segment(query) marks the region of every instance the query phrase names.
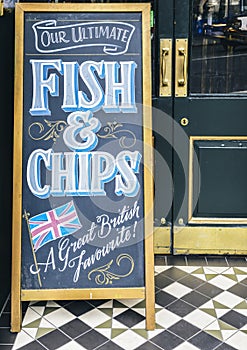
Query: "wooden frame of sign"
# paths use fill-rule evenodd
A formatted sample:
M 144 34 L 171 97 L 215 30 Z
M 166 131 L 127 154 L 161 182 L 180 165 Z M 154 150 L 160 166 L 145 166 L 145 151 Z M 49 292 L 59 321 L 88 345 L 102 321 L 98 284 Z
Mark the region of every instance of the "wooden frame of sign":
M 14 122 L 13 225 L 11 317 L 11 331 L 18 332 L 21 328 L 21 301 L 112 299 L 146 299 L 146 328 L 150 330 L 155 328 L 154 293 L 153 213 L 152 141 L 151 104 L 150 4 L 66 4 L 16 3 L 15 93 Z

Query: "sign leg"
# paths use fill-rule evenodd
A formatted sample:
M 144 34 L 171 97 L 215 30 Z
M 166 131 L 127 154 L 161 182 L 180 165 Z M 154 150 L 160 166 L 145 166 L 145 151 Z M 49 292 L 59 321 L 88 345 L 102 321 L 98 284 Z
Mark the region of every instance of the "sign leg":
M 11 332 L 20 332 L 21 328 L 22 316 L 22 307 L 20 299 L 20 296 L 19 298 L 13 295 L 12 294 L 11 305 Z
M 149 254 L 148 259 L 146 266 L 146 329 L 149 330 L 154 330 L 155 328 L 155 297 L 154 276 L 154 256 L 153 254 Z M 146 240 L 146 244 L 149 246 L 153 246 L 153 237 L 151 234 Z

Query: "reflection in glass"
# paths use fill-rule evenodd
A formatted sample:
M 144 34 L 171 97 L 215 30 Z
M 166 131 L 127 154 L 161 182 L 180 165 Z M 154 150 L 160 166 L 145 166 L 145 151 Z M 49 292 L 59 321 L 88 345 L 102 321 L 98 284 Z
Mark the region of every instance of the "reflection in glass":
M 239 94 L 247 94 L 247 71 L 246 67 L 247 63 L 247 0 L 193 0 L 193 6 L 192 29 L 192 43 L 190 69 L 190 93 L 195 94 L 222 94 L 226 93 Z

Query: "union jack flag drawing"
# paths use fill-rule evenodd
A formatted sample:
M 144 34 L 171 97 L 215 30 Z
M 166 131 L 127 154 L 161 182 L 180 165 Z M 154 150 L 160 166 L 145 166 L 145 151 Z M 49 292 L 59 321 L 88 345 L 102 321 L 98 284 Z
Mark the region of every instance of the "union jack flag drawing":
M 37 215 L 32 217 L 28 220 L 34 251 L 36 251 L 41 247 L 49 242 L 73 233 L 82 227 L 78 217 L 72 200 L 71 202 L 53 209 L 49 211 L 41 213 Z

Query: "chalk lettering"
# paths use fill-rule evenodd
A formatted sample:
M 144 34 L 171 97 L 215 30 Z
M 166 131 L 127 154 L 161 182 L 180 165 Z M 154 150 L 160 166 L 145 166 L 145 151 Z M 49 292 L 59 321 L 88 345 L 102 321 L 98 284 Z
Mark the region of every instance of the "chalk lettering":
M 97 247 L 93 253 L 86 257 L 87 249 L 83 249 L 84 245 L 94 240 L 95 236 L 94 230 L 97 227 L 93 221 L 90 229 L 88 230 L 89 234 L 76 241 L 72 242 L 69 237 L 62 238 L 57 245 L 57 250 L 52 247 L 50 248 L 45 262 L 38 262 L 36 267 L 35 263 L 30 266 L 30 272 L 34 275 L 40 273 L 46 274 L 51 268 L 52 271 L 56 270 L 62 273 L 68 269 L 73 269 L 73 282 L 77 283 L 80 277 L 82 270 L 86 270 L 105 257 L 113 251 L 128 242 L 131 238 L 131 226 L 124 226 L 124 225 L 116 230 L 116 236 L 108 242 L 102 247 Z M 55 258 L 55 250 L 57 256 Z
M 76 110 L 80 110 L 87 111 L 87 110 L 96 111 L 102 107 L 106 113 L 111 112 L 136 113 L 135 94 L 135 70 L 137 66 L 134 61 L 113 62 L 103 61 L 98 62 L 92 61 L 85 61 L 80 64 L 77 62 L 64 62 L 60 59 L 48 60 L 31 59 L 30 62 L 32 66 L 33 84 L 32 106 L 29 111 L 32 116 L 41 115 L 39 116 L 51 115 L 48 96 L 49 92 L 52 97 L 59 97 L 59 81 L 63 75 L 63 103 L 61 107 L 65 112 L 72 112 Z M 79 77 L 89 92 L 79 91 Z M 103 90 L 100 83 L 105 78 L 105 93 Z
M 133 208 L 130 208 L 126 206 L 124 206 L 119 215 L 112 218 L 111 218 L 106 214 L 98 215 L 96 218 L 97 223 L 100 224 L 100 229 L 98 232 L 98 237 L 103 238 L 107 237 L 111 232 L 113 227 L 114 228 L 118 227 L 121 225 L 127 222 L 133 218 L 136 217 L 138 220 L 139 216 L 139 207 L 137 204 L 137 200 L 134 204 Z
M 118 154 L 116 158 L 109 153 L 100 151 L 90 152 L 84 152 L 82 157 L 79 152 L 55 152 L 51 149 L 47 150 L 38 149 L 33 151 L 29 157 L 27 167 L 27 181 L 29 189 L 36 197 L 43 198 L 47 198 L 51 195 L 55 197 L 64 196 L 86 196 L 90 195 L 101 196 L 106 196 L 105 185 L 115 179 L 115 192 L 118 196 L 123 195 L 133 197 L 138 193 L 140 186 L 137 175 L 139 171 L 141 156 L 138 151 L 123 151 Z M 51 173 L 51 183 L 45 183 L 41 176 L 42 168 Z

